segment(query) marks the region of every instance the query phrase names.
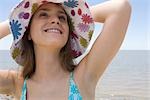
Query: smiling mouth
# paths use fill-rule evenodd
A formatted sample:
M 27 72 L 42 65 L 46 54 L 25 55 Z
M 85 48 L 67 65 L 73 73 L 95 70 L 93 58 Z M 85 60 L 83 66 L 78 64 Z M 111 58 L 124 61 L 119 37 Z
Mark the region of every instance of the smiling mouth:
M 47 28 L 49 29 L 45 29 L 44 32 L 51 33 L 57 33 L 62 34 L 62 31 L 60 29 L 56 28 Z

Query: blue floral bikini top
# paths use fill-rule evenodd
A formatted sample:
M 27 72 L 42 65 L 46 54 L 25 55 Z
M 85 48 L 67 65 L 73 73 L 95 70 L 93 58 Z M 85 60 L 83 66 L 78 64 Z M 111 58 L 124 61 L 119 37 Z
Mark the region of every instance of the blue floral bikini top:
M 76 84 L 75 84 L 73 72 L 70 73 L 69 84 L 69 93 L 68 100 L 82 100 L 82 97 Z M 21 99 L 19 100 L 27 100 L 27 83 L 26 82 L 27 78 L 26 78 L 23 85 Z

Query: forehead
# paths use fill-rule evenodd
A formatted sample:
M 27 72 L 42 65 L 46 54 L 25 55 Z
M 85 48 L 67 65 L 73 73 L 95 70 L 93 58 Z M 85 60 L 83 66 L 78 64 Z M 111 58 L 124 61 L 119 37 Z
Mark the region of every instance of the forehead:
M 52 3 L 48 2 L 50 3 L 42 4 L 37 10 L 37 11 L 44 10 L 48 10 L 46 11 L 53 10 L 58 10 L 65 13 L 65 11 L 63 7 L 62 8 L 61 4 L 57 3 Z

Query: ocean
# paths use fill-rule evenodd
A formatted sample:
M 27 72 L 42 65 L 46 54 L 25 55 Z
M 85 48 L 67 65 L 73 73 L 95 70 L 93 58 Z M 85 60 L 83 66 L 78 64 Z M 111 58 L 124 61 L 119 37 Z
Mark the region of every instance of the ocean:
M 120 50 L 109 65 L 105 71 L 103 75 L 99 80 L 96 89 L 96 94 L 95 96 L 96 100 L 150 100 L 150 50 Z M 9 51 L 4 50 L 0 50 L 0 70 L 5 69 L 3 70 L 12 69 L 14 70 L 19 68 L 15 67 L 18 65 L 11 59 Z M 0 100 L 2 100 L 2 97 L 0 97 Z M 9 99 L 4 99 L 7 100 Z

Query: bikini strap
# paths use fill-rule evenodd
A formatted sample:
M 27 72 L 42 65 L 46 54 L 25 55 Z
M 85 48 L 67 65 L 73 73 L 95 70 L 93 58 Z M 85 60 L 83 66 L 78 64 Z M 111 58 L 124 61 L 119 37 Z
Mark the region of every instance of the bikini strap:
M 74 73 L 72 71 L 70 74 L 70 79 L 74 80 Z
M 28 78 L 25 78 L 24 83 L 22 89 L 22 91 L 21 100 L 26 100 L 27 87 L 27 81 L 26 83 L 27 79 Z

